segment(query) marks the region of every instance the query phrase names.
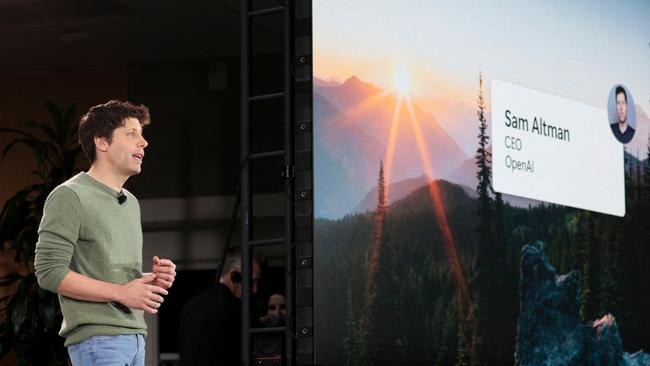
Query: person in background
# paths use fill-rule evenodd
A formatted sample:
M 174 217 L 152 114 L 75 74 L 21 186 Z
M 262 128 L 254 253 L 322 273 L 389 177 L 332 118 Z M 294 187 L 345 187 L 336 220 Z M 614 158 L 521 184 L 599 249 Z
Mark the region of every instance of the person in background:
M 242 260 L 240 252 L 235 249 L 228 254 L 224 263 L 222 274 L 215 283 L 202 293 L 188 301 L 183 308 L 179 320 L 179 342 L 180 364 L 184 366 L 233 366 L 241 364 L 241 299 L 242 291 L 241 264 Z M 257 260 L 253 260 L 252 267 L 252 293 L 256 294 L 258 285 L 261 275 L 261 268 Z
M 277 293 L 273 293 L 269 298 L 267 309 L 267 313 L 259 319 L 261 323 L 267 326 L 284 326 L 286 323 L 286 300 L 284 295 Z

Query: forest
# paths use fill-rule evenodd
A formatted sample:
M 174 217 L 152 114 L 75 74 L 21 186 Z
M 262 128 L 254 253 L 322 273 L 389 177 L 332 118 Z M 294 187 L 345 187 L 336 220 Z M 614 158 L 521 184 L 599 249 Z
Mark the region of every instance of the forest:
M 387 192 L 391 187 L 385 182 L 383 162 L 377 161 L 377 203 L 374 210 L 336 220 L 316 219 L 314 233 L 316 262 L 315 273 L 317 318 L 326 319 L 327 327 L 318 335 L 335 360 L 346 366 L 417 365 L 509 365 L 514 364 L 519 306 L 520 253 L 523 245 L 543 241 L 548 257 L 559 275 L 579 270 L 582 280 L 580 306 L 582 322 L 589 323 L 609 313 L 615 317 L 627 353 L 650 348 L 650 279 L 645 270 L 650 257 L 650 224 L 650 145 L 641 160 L 625 152 L 626 216 L 619 217 L 545 203 L 519 207 L 509 204 L 507 199 L 491 188 L 491 159 L 481 78 L 477 102 L 477 148 L 475 157 L 478 185 L 470 189 L 444 180 L 433 180 L 401 199 L 388 205 Z

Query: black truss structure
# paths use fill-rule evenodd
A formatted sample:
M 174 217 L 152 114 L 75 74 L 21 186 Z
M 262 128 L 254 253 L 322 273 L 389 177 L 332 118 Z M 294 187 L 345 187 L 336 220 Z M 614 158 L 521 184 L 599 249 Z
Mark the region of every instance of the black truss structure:
M 284 348 L 282 356 L 282 365 L 314 365 L 313 294 L 313 214 L 312 123 L 313 119 L 312 98 L 312 43 L 311 0 L 285 0 L 277 2 L 279 6 L 253 10 L 251 0 L 241 0 L 241 121 L 241 218 L 242 236 L 241 240 L 242 262 L 242 366 L 252 365 L 252 337 L 257 334 L 284 333 Z M 286 250 L 286 279 L 287 321 L 285 326 L 261 329 L 251 327 L 251 307 L 252 259 L 254 247 L 271 246 L 283 246 Z M 282 175 L 284 179 L 285 225 L 283 238 L 253 240 L 252 181 L 253 162 L 257 160 L 283 157 Z M 282 14 L 282 56 L 283 90 L 261 95 L 251 95 L 253 79 L 251 74 L 253 19 L 274 14 Z M 283 150 L 252 153 L 251 134 L 254 127 L 251 120 L 251 108 L 257 102 L 276 100 L 282 102 L 282 115 L 266 117 L 283 119 Z

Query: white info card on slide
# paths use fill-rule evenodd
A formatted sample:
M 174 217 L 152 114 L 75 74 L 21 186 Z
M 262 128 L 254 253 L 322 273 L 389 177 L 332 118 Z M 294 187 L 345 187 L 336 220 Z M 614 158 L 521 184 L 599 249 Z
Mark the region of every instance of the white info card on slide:
M 535 90 L 492 79 L 491 86 L 492 165 L 494 189 L 499 192 L 618 216 L 625 216 L 624 155 L 623 146 L 613 135 L 609 126 L 607 110 Z

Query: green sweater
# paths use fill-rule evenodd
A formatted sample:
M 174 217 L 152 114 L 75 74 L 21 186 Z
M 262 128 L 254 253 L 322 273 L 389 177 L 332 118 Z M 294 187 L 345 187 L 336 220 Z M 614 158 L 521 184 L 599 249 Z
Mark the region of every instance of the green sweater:
M 45 201 L 44 212 L 39 229 L 39 239 L 36 247 L 35 268 L 39 286 L 55 293 L 63 279 L 71 270 L 94 279 L 117 284 L 125 284 L 134 279 L 142 277 L 142 235 L 139 204 L 136 198 L 124 189 L 127 199 L 121 206 L 117 200 L 117 192 L 83 172 L 54 189 Z M 65 346 L 80 342 L 96 335 L 147 334 L 142 310 L 129 309 L 120 304 L 80 301 L 58 294 L 64 319 L 59 334 L 66 338 Z

